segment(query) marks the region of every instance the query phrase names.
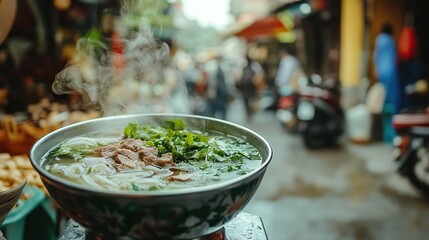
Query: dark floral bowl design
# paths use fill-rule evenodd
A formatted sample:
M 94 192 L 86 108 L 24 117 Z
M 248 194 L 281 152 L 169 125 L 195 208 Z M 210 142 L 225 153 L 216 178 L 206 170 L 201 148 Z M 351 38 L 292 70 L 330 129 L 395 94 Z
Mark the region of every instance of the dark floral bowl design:
M 87 121 L 64 127 L 47 135 L 35 143 L 30 153 L 31 162 L 40 175 L 44 184 L 52 197 L 69 217 L 87 229 L 102 236 L 113 237 L 125 237 L 135 239 L 191 239 L 210 234 L 219 230 L 240 212 L 252 198 L 261 181 L 272 156 L 272 150 L 268 142 L 255 132 L 236 124 L 212 118 L 188 115 L 154 114 L 143 114 L 139 115 L 127 115 L 108 117 Z M 90 132 L 106 129 L 113 129 L 126 126 L 130 122 L 147 123 L 160 122 L 175 118 L 183 119 L 188 125 L 201 130 L 209 130 L 227 133 L 247 141 L 259 150 L 263 159 L 261 166 L 247 174 L 231 180 L 212 185 L 194 188 L 168 191 L 136 193 L 132 192 L 110 192 L 106 190 L 100 190 L 76 184 L 60 178 L 53 175 L 41 167 L 42 157 L 53 147 L 64 140 Z

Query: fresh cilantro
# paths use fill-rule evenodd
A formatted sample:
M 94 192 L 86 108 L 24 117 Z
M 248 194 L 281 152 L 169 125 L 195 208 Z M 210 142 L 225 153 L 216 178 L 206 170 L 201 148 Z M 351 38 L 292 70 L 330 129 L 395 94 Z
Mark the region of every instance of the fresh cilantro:
M 135 191 L 140 191 L 140 188 L 133 182 L 131 183 L 130 184 L 129 189 Z
M 87 156 L 93 153 L 94 151 L 95 150 L 88 146 L 73 146 L 73 147 L 65 145 L 61 145 L 55 149 L 51 152 L 51 156 L 55 158 L 60 157 L 69 157 L 74 159 L 75 160 L 79 160 L 86 156 Z
M 159 156 L 166 153 L 172 153 L 175 163 L 184 162 L 191 163 L 203 170 L 209 168 L 212 163 L 218 163 L 227 164 L 227 169 L 219 169 L 219 171 L 238 171 L 245 160 L 261 159 L 260 155 L 257 149 L 243 140 L 231 137 L 224 134 L 211 135 L 200 131 L 186 129 L 185 123 L 180 119 L 166 120 L 162 126 L 154 126 L 146 125 L 141 127 L 136 123 L 130 123 L 124 130 L 124 137 L 129 138 L 142 139 L 149 146 L 157 147 Z
M 138 138 L 137 133 L 138 128 L 138 124 L 136 123 L 129 123 L 127 127 L 124 128 L 124 136 L 127 138 Z
M 250 171 L 248 170 L 241 170 L 237 171 L 237 174 L 242 175 L 244 175 L 248 173 Z
M 148 191 L 154 191 L 162 189 L 160 186 L 152 186 L 148 188 Z
M 164 123 L 164 128 L 169 129 L 175 131 L 183 130 L 185 129 L 185 125 L 183 121 L 180 119 L 174 119 L 172 120 L 166 120 Z

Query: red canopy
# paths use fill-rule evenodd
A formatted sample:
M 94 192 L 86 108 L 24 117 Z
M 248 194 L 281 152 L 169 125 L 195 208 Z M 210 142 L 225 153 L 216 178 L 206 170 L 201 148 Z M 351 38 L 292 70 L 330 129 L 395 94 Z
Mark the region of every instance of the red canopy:
M 284 26 L 284 25 L 276 16 L 270 15 L 263 18 L 257 20 L 248 26 L 240 30 L 234 34 L 234 35 L 248 39 L 252 39 L 260 37 L 273 37 L 277 34 L 281 32 L 285 32 L 289 30 Z

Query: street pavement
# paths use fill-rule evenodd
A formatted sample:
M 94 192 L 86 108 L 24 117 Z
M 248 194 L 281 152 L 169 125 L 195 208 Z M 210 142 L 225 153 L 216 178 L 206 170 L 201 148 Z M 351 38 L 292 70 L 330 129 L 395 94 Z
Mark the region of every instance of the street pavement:
M 274 156 L 254 197 L 243 211 L 261 217 L 269 240 L 287 240 L 291 239 L 318 240 L 330 239 L 353 240 L 399 240 L 406 239 L 411 240 L 429 239 L 429 202 L 421 196 L 409 183 L 395 172 L 396 167 L 391 156 L 391 149 L 388 145 L 381 143 L 372 143 L 364 145 L 358 145 L 350 143 L 344 138 L 338 148 L 311 151 L 305 148 L 299 135 L 285 132 L 277 121 L 273 112 L 265 111 L 259 111 L 250 122 L 245 120 L 242 104 L 238 101 L 233 101 L 229 111 L 228 120 L 238 123 L 255 131 L 264 137 L 272 145 Z

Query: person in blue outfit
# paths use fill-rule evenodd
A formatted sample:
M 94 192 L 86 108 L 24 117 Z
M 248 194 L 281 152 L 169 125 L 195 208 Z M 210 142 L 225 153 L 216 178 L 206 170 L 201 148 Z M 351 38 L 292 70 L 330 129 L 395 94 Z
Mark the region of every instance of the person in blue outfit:
M 393 28 L 391 24 L 385 23 L 382 27 L 380 32 L 376 38 L 375 46 L 374 59 L 376 74 L 380 83 L 384 86 L 386 94 L 384 102 L 383 112 L 384 118 L 383 122 L 384 126 L 384 141 L 387 143 L 391 143 L 395 135 L 391 120 L 392 120 L 392 116 L 400 111 L 401 95 L 401 91 L 397 65 L 398 60 L 397 55 L 397 50 L 394 38 L 393 37 Z

